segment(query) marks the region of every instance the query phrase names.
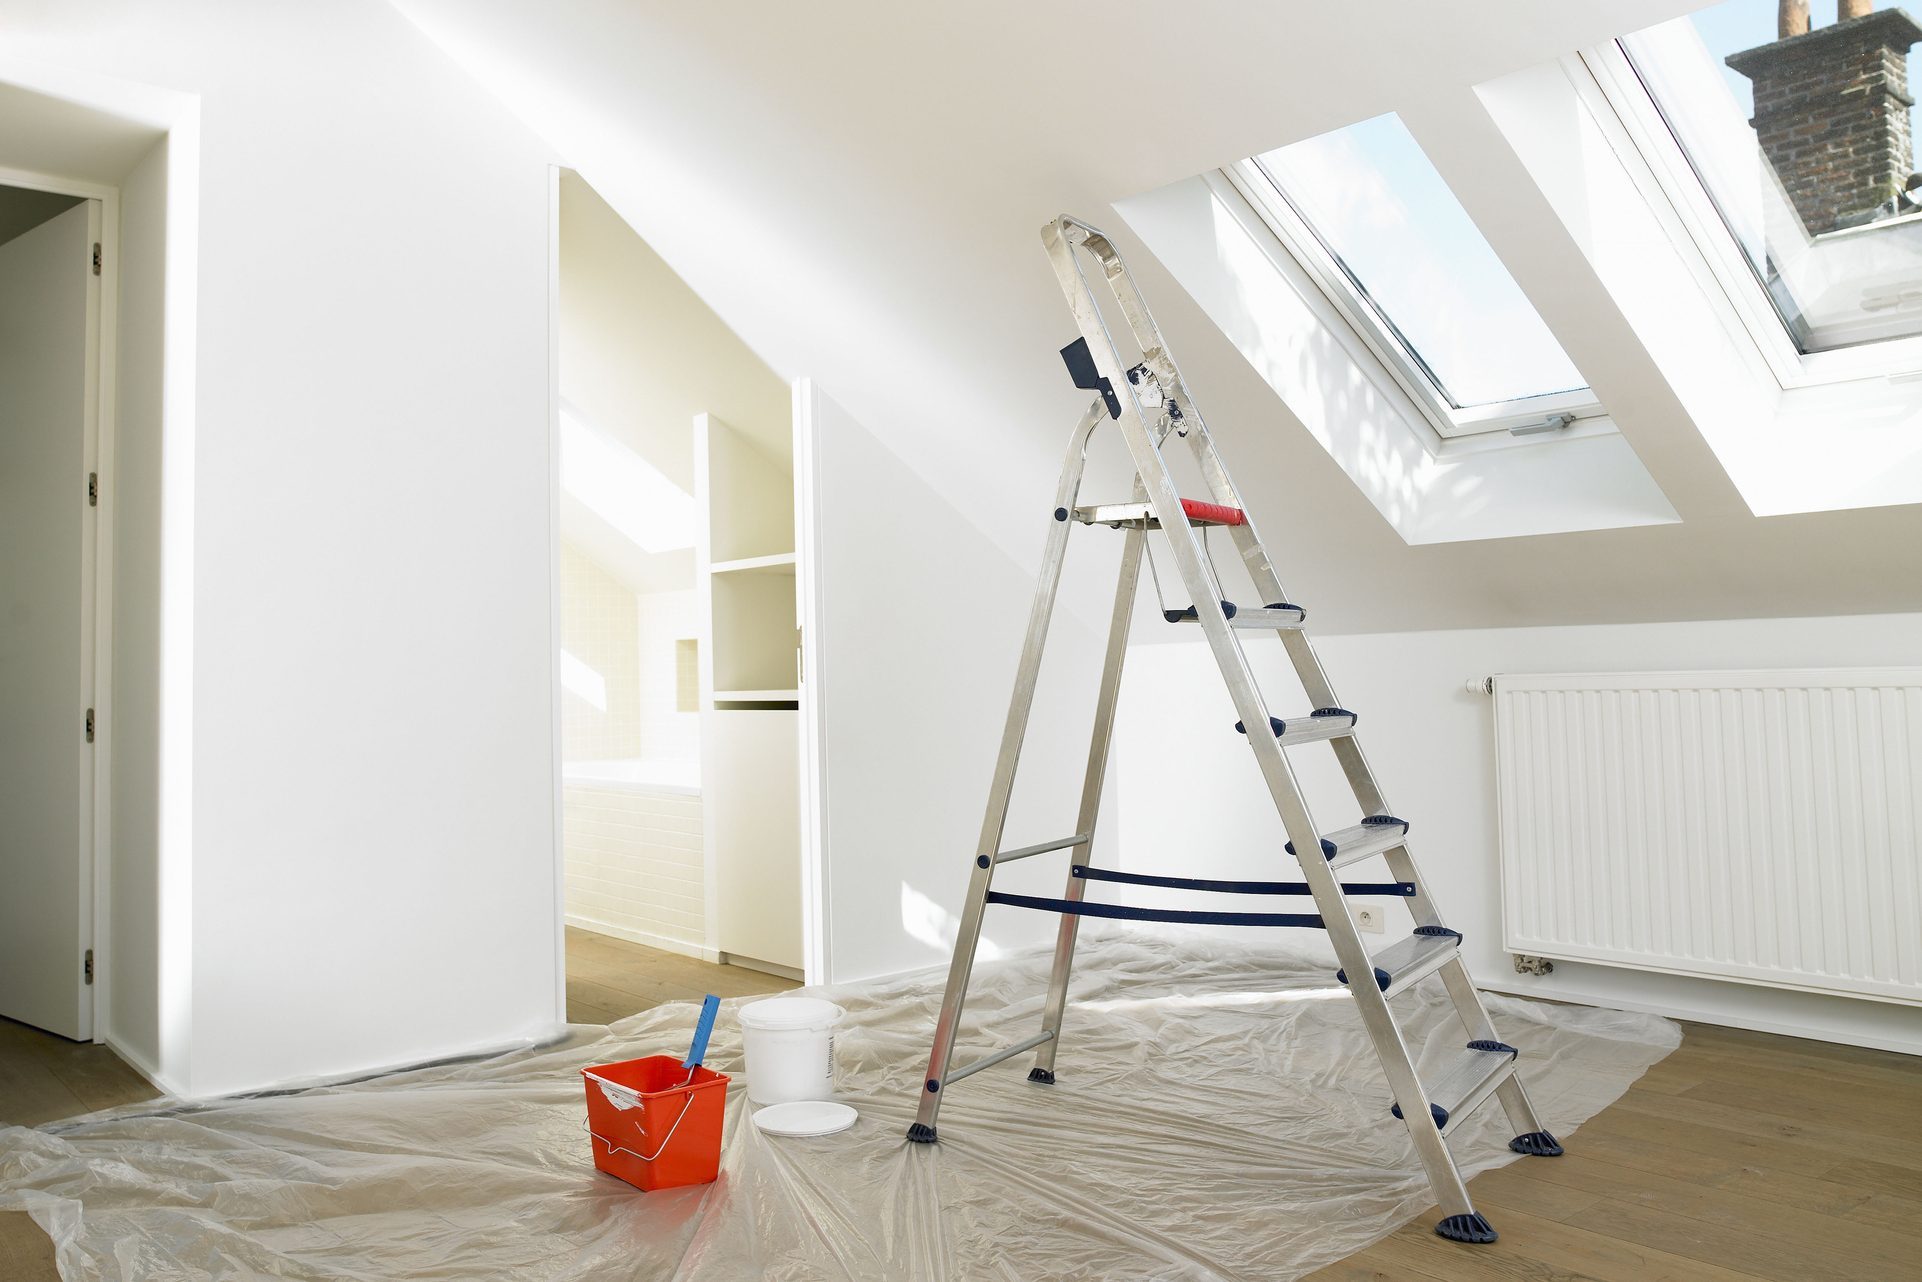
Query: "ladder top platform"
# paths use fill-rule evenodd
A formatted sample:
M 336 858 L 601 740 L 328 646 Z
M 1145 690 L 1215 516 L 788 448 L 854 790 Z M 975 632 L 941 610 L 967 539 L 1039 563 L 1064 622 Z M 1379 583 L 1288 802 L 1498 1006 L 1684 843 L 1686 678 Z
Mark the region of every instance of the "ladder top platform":
M 1079 506 L 1073 510 L 1074 518 L 1084 524 L 1101 524 L 1116 528 L 1159 529 L 1160 525 L 1153 515 L 1151 505 L 1145 501 Z M 1247 522 L 1242 509 L 1184 497 L 1181 501 L 1184 513 L 1192 524 L 1211 526 L 1241 526 Z

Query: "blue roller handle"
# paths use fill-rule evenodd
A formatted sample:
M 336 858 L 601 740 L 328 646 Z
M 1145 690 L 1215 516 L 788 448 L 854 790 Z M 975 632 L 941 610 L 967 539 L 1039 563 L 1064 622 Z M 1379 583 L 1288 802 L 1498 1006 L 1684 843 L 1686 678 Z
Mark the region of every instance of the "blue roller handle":
M 705 997 L 688 1057 L 683 1064 L 683 1068 L 692 1069 L 702 1064 L 718 1013 L 721 998 L 711 994 Z

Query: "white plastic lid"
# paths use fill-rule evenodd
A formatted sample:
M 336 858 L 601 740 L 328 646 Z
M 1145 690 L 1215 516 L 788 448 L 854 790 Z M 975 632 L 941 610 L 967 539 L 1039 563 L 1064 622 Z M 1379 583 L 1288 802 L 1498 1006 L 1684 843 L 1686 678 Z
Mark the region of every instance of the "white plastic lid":
M 838 1022 L 846 1012 L 837 1005 L 824 999 L 804 997 L 776 997 L 750 1003 L 740 1009 L 738 1017 L 744 1026 L 766 1031 L 810 1030 L 827 1028 Z
M 848 1105 L 827 1101 L 795 1101 L 768 1106 L 755 1111 L 752 1116 L 756 1127 L 769 1134 L 783 1136 L 817 1136 L 835 1133 L 851 1127 L 858 1117 L 856 1110 Z

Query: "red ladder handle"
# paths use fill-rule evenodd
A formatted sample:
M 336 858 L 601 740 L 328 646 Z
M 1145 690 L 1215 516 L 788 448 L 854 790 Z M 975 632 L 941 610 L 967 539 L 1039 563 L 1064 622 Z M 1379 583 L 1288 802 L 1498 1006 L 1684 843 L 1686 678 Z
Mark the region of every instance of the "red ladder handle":
M 1185 499 L 1181 500 L 1183 511 L 1190 520 L 1237 527 L 1245 523 L 1245 515 L 1240 509 L 1193 499 Z

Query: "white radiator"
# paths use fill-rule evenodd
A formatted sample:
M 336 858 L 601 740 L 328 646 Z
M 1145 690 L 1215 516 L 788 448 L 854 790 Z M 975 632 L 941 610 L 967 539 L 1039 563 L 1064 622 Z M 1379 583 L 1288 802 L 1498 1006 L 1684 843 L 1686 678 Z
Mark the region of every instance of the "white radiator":
M 1922 668 L 1901 669 L 1530 675 L 1495 677 L 1504 945 L 1511 952 L 1907 1003 L 1922 1003 Z

